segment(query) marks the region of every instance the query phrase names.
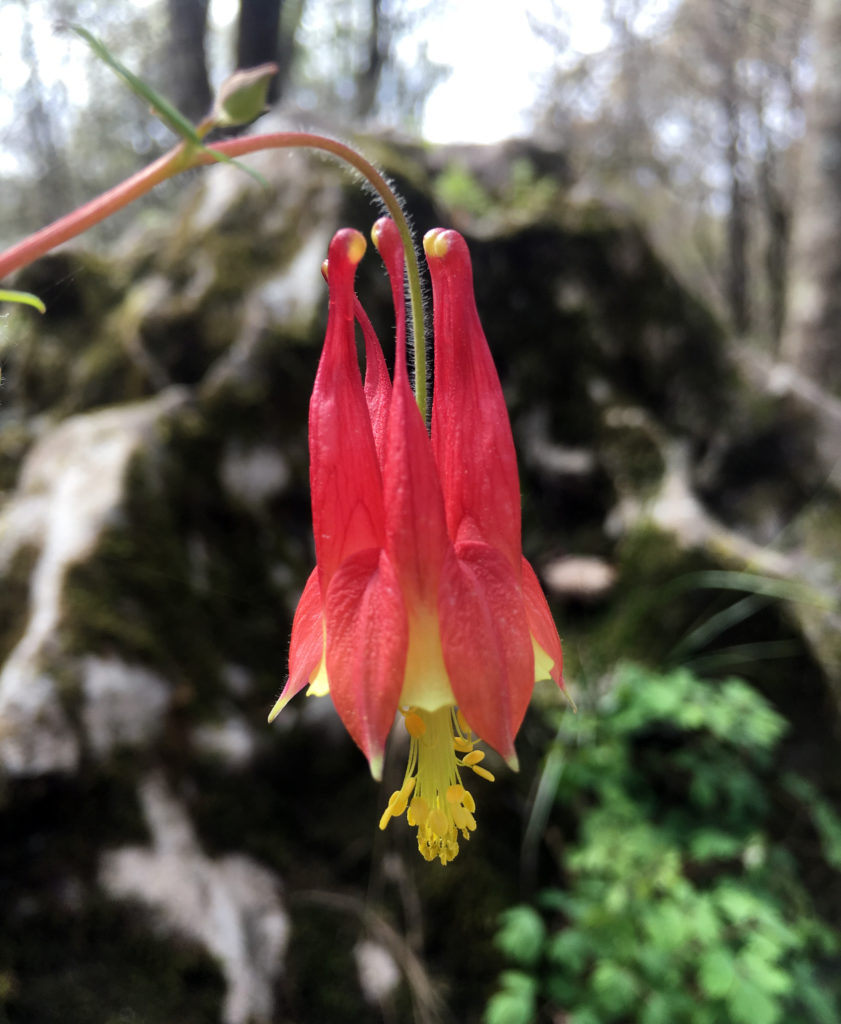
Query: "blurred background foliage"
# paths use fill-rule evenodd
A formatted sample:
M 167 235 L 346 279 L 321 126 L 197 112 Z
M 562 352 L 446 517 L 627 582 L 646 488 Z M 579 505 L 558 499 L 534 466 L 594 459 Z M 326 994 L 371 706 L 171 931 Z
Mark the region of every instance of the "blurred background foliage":
M 841 979 L 837 970 L 841 933 L 823 920 L 803 879 L 809 868 L 784 841 L 789 820 L 807 818 L 828 864 L 840 863 L 841 821 L 798 775 L 775 772 L 775 755 L 786 730 L 786 721 L 753 688 L 738 679 L 702 680 L 683 668 L 662 676 L 634 664 L 619 665 L 610 688 L 583 694 L 578 716 L 559 718 L 554 750 L 548 756 L 533 813 L 540 814 L 540 800 L 557 802 L 549 839 L 562 885 L 538 891 L 534 900 L 504 912 L 495 943 L 510 964 L 485 1012 L 485 1024 L 528 1024 L 556 1008 L 570 1024 L 634 1021 L 643 1024 L 772 1024 L 787 1020 L 833 1023 L 841 1017 Z
M 774 347 L 782 331 L 798 153 L 805 126 L 804 105 L 814 68 L 810 0 L 603 0 L 603 44 L 582 53 L 570 7 L 553 0 L 550 15 L 530 15 L 533 31 L 547 41 L 556 56 L 538 71 L 529 133 L 563 151 L 576 179 L 636 211 L 675 266 L 739 333 L 752 332 Z M 447 0 L 248 0 L 211 4 L 210 0 L 152 0 L 116 5 L 55 0 L 1 0 L 0 11 L 5 72 L 0 92 L 0 155 L 7 185 L 0 200 L 0 239 L 10 239 L 54 217 L 155 155 L 169 140 L 162 126 L 149 125 L 147 113 L 74 39 L 54 28 L 67 20 L 84 23 L 195 120 L 209 109 L 212 89 L 231 68 L 276 60 L 281 68 L 270 98 L 300 122 L 325 121 L 340 132 L 374 124 L 413 133 L 423 129 L 425 101 L 451 70 L 430 58 L 421 27 L 434 15 L 446 26 Z M 506 54 L 499 54 L 501 75 L 506 73 Z M 515 54 L 508 73 L 518 73 Z

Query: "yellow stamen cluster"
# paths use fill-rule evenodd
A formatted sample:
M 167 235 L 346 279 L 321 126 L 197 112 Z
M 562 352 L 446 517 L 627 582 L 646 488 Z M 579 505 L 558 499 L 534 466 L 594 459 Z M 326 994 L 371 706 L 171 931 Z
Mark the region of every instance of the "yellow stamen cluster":
M 480 764 L 485 755 L 483 751 L 474 748 L 479 739 L 474 737 L 461 712 L 453 707 L 443 707 L 431 713 L 413 706 L 401 711 L 410 740 L 409 758 L 402 787 L 392 794 L 379 823 L 380 830 L 385 829 L 392 817 L 399 817 L 405 810 L 409 825 L 417 828 L 419 852 L 429 861 L 438 858 L 443 865 L 454 859 L 459 850 L 458 834 L 467 840 L 476 827 L 474 799 L 461 783 L 460 768 L 467 768 L 488 781 L 494 781 L 494 775 Z

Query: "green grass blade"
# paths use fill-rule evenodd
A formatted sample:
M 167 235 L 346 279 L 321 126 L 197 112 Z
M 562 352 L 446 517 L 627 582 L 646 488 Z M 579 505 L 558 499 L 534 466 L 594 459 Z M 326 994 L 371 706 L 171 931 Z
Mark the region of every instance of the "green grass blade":
M 667 655 L 667 662 L 672 663 L 678 662 L 686 655 L 702 648 L 732 627 L 740 623 L 768 605 L 774 599 L 769 595 L 750 594 L 704 619 L 680 640 Z
M 223 153 L 210 147 L 202 146 L 201 149 L 211 155 L 217 162 L 230 164 L 243 171 L 255 180 L 262 187 L 268 190 L 269 186 L 265 178 L 252 168 L 238 160 L 230 157 Z
M 147 102 L 162 121 L 176 134 L 199 149 L 211 155 L 215 161 L 232 164 L 246 173 L 264 188 L 268 188 L 268 183 L 260 174 L 239 161 L 205 145 L 194 124 L 178 111 L 177 108 L 113 56 L 104 43 L 81 26 L 71 24 L 69 28 L 86 41 L 96 55 L 114 71 L 129 87 L 137 95 Z
M 0 301 L 5 302 L 11 302 L 28 305 L 36 309 L 43 314 L 47 311 L 45 305 L 41 299 L 31 293 L 12 290 L 0 290 Z
M 137 95 L 149 103 L 159 118 L 178 135 L 197 146 L 202 147 L 202 141 L 194 125 L 167 100 L 115 58 L 101 41 L 81 26 L 72 23 L 69 28 L 86 41 L 96 55 L 114 71 L 129 87 Z
M 827 611 L 837 607 L 837 602 L 832 600 L 828 595 L 806 584 L 755 573 L 723 570 L 707 570 L 684 575 L 674 580 L 663 589 L 671 593 L 700 588 L 730 590 L 737 590 L 747 593 L 765 596 L 798 603 L 809 604 Z
M 781 659 L 797 656 L 799 648 L 795 642 L 787 640 L 761 641 L 734 645 L 685 661 L 683 667 L 697 674 L 715 671 L 729 670 L 737 666 L 768 660 Z

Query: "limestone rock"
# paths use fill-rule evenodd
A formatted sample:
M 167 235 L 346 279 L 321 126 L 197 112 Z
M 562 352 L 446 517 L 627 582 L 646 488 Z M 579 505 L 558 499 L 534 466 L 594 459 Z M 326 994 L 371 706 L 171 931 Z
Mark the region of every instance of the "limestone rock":
M 0 763 L 9 773 L 22 775 L 76 769 L 81 742 L 61 706 L 59 676 L 68 669 L 61 660 L 59 632 L 63 614 L 63 588 L 68 568 L 90 554 L 107 522 L 120 515 L 124 477 L 130 459 L 139 446 L 149 442 L 162 418 L 184 400 L 184 393 L 172 389 L 149 401 L 69 418 L 45 436 L 30 451 L 22 465 L 19 487 L 0 514 L 0 566 L 11 564 L 23 546 L 37 552 L 31 573 L 26 615 L 21 634 L 6 655 L 0 674 Z M 114 701 L 114 693 L 102 676 L 103 662 L 89 659 L 80 667 L 85 677 L 86 713 L 93 747 L 100 752 L 113 744 L 112 731 L 136 733 L 147 713 L 141 710 L 144 702 L 152 699 L 152 687 L 123 687 L 123 704 L 134 690 L 139 708 L 124 707 L 117 715 L 99 708 Z
M 141 783 L 141 804 L 152 835 L 152 847 L 127 847 L 104 853 L 99 873 L 104 887 L 113 897 L 136 899 L 155 913 L 163 928 L 175 930 L 199 942 L 221 963 L 227 989 L 221 1020 L 226 1024 L 255 1024 L 275 1020 L 273 986 L 283 967 L 283 959 L 289 936 L 289 922 L 280 899 L 279 879 L 246 856 L 232 855 L 213 861 L 201 850 L 186 812 L 159 776 L 150 776 Z

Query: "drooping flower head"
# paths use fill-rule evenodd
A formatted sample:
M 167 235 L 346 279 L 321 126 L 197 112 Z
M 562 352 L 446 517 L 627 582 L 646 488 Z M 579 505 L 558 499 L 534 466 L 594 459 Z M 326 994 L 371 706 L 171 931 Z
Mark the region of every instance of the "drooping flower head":
M 288 680 L 270 719 L 300 690 L 332 696 L 337 712 L 379 779 L 387 736 L 399 710 L 410 737 L 409 761 L 403 785 L 391 796 L 379 827 L 406 811 L 424 857 L 446 863 L 458 853 L 458 839 L 475 830 L 475 801 L 463 782 L 465 770 L 492 781 L 477 745 L 480 738 L 516 768 L 514 742 L 536 680 L 551 678 L 562 686 L 560 640 L 536 575 L 522 555 L 519 482 L 513 440 L 502 391 L 476 310 L 468 249 L 459 233 L 437 228 L 423 239 L 433 288 L 434 370 L 431 436 L 411 389 L 406 362 L 403 247 L 395 224 L 385 217 L 374 226 L 373 237 L 389 274 L 396 316 L 396 346 L 393 382 L 371 325 L 354 293 L 354 272 L 366 248 L 362 235 L 346 228 L 331 241 L 326 269 L 330 296 L 327 332 L 309 409 L 310 478 L 317 565 L 305 587 L 293 623 Z M 359 322 L 365 342 L 366 372 L 363 383 L 356 352 L 355 323 Z

